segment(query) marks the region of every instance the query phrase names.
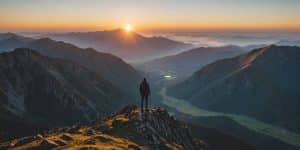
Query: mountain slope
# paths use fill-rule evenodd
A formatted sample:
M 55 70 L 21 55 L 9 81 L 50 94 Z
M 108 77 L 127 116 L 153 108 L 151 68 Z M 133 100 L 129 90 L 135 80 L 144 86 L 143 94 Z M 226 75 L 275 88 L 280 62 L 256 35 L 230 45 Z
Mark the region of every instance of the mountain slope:
M 132 32 L 127 32 L 121 29 L 116 29 L 118 30 L 104 31 L 76 33 L 54 34 L 46 35 L 46 37 L 49 37 L 55 40 L 68 42 L 84 48 L 91 47 L 97 49 L 95 50 L 111 53 L 124 59 L 130 61 L 145 61 L 151 59 L 151 58 L 169 54 L 169 53 L 173 53 L 179 50 L 186 49 L 191 47 L 191 45 L 175 41 L 170 40 L 162 37 L 145 37 L 139 34 Z
M 47 38 L 43 39 L 39 39 L 29 43 L 25 47 L 31 48 L 46 56 L 68 60 L 75 62 L 100 75 L 105 79 L 109 81 L 130 95 L 134 95 L 137 92 L 136 87 L 140 81 L 141 77 L 135 69 L 116 56 L 110 54 L 98 52 L 92 49 L 82 49 L 67 43 L 61 42 L 57 42 Z
M 168 89 L 168 93 L 181 98 L 188 100 L 199 107 L 216 111 L 239 114 L 239 113 L 254 117 L 255 118 L 299 132 L 300 118 L 299 119 L 300 110 L 296 107 L 300 105 L 300 87 L 298 86 L 300 82 L 299 78 L 300 74 L 300 47 L 276 46 L 270 46 L 260 49 L 254 50 L 246 54 L 229 59 L 224 59 L 208 65 L 194 74 L 190 78 L 183 82 Z
M 23 37 L 13 34 L 0 34 L 0 38 L 2 37 L 4 41 L 0 41 L 0 53 L 3 47 L 2 53 L 4 51 L 11 51 L 15 48 L 24 47 L 33 49 L 39 52 L 40 54 L 54 58 L 59 58 L 75 62 L 99 74 L 104 78 L 112 83 L 116 86 L 121 89 L 125 92 L 131 95 L 135 95 L 137 91 L 136 87 L 142 77 L 139 74 L 135 69 L 116 56 L 106 53 L 98 52 L 90 48 L 86 49 L 82 49 L 71 44 L 60 42 L 55 41 L 48 38 L 33 40 L 35 39 L 23 39 Z
M 43 56 L 32 50 L 28 49 L 17 49 L 13 52 L 0 54 L 0 104 L 3 114 L 0 115 L 1 125 L 10 122 L 2 122 L 10 113 L 16 120 L 30 124 L 38 125 L 41 127 L 52 127 L 76 123 L 83 122 L 89 122 L 99 117 L 102 117 L 114 112 L 123 105 L 128 103 L 128 100 L 120 90 L 97 74 L 77 64 L 67 61 L 59 59 L 53 59 Z
M 158 73 L 162 71 L 174 73 L 175 74 L 177 78 L 185 78 L 189 76 L 194 72 L 198 70 L 202 67 L 219 59 L 227 58 L 235 56 L 244 52 L 245 52 L 242 47 L 234 46 L 225 46 L 223 47 L 202 47 L 189 50 L 178 54 L 156 59 L 152 61 L 147 62 L 141 65 L 137 65 L 138 68 L 146 72 L 154 72 Z
M 63 149 L 70 148 L 68 149 L 76 148 L 80 149 L 87 148 L 92 148 L 113 149 L 187 149 L 191 150 L 198 149 L 204 149 L 205 145 L 199 140 L 192 137 L 187 126 L 183 123 L 174 119 L 173 117 L 169 116 L 168 112 L 163 109 L 157 108 L 152 109 L 143 117 L 147 116 L 147 120 L 141 118 L 140 111 L 134 106 L 128 106 L 119 112 L 109 117 L 100 120 L 90 125 L 84 126 L 75 126 L 54 130 L 35 136 L 31 136 L 17 139 L 6 142 L 0 143 L 0 149 L 4 149 L 11 148 L 15 149 L 30 148 L 43 149 L 50 148 Z

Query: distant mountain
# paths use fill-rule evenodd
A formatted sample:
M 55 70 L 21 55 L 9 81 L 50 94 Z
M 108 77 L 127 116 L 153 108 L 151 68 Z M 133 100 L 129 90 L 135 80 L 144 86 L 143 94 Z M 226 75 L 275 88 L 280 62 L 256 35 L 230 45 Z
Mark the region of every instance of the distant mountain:
M 0 41 L 5 39 L 9 39 L 9 38 L 18 36 L 20 36 L 13 33 L 7 32 L 9 33 L 0 33 Z
M 233 57 L 245 52 L 245 51 L 242 47 L 234 46 L 225 46 L 223 47 L 202 47 L 189 50 L 178 54 L 156 59 L 152 61 L 146 62 L 147 63 L 136 65 L 138 66 L 136 67 L 145 72 L 157 73 L 164 72 L 169 72 L 171 76 L 173 73 L 176 78 L 185 78 L 191 75 L 202 67 L 219 59 Z
M 140 79 L 142 78 L 136 70 L 128 64 L 119 58 L 113 55 L 106 53 L 98 52 L 90 48 L 86 49 L 82 49 L 73 45 L 63 42 L 59 42 L 46 38 L 34 40 L 26 40 L 26 42 L 19 38 L 14 38 L 16 39 L 12 40 L 16 42 L 5 43 L 10 47 L 14 48 L 19 47 L 24 47 L 33 49 L 43 55 L 48 56 L 54 58 L 59 58 L 75 62 L 99 74 L 105 79 L 109 81 L 124 91 L 132 95 L 137 93 L 136 87 Z M 0 48 L 6 46 L 0 44 Z M 18 42 L 20 44 L 14 44 Z M 4 51 L 10 51 L 8 49 Z
M 300 46 L 300 40 L 282 40 L 278 42 L 277 41 L 276 45 L 287 46 Z
M 220 60 L 210 64 L 193 74 L 189 79 L 168 89 L 168 94 L 188 100 L 192 103 L 202 108 L 229 113 L 248 115 L 261 120 L 299 132 L 300 132 L 300 112 L 298 108 L 300 104 L 300 82 L 299 78 L 300 74 L 300 47 L 278 46 L 270 46 L 263 48 L 254 50 L 250 52 L 233 58 Z
M 10 33 L 0 33 L 0 53 L 3 52 L 11 51 L 15 49 L 16 48 L 22 47 L 28 43 L 32 41 L 33 41 L 33 39 L 21 36 L 16 34 Z
M 89 70 L 75 63 L 59 59 L 54 59 L 43 56 L 32 50 L 28 49 L 17 49 L 13 52 L 0 54 L 0 106 L 2 114 L 0 114 L 1 125 L 8 124 L 17 125 L 12 122 L 22 122 L 25 124 L 38 125 L 41 127 L 52 127 L 77 123 L 89 122 L 112 113 L 122 106 L 129 103 L 127 97 L 117 88 L 96 73 Z M 11 130 L 16 130 L 11 127 L 5 127 Z M 9 131 L 0 129 L 0 131 Z M 11 118 L 7 116 L 12 116 Z
M 146 120 L 141 120 L 140 111 L 134 106 L 128 106 L 119 112 L 109 117 L 101 119 L 93 124 L 84 126 L 74 126 L 63 128 L 61 128 L 33 136 L 29 136 L 12 140 L 10 141 L 0 143 L 0 149 L 76 149 L 89 149 L 93 148 L 126 150 L 129 149 L 133 150 L 146 149 L 154 149 L 171 150 L 175 149 L 182 150 L 191 150 L 206 149 L 205 144 L 201 141 L 192 137 L 187 126 L 182 122 L 176 120 L 168 114 L 166 110 L 158 108 L 151 109 L 147 115 L 148 119 Z
M 146 37 L 136 33 L 132 32 L 127 32 L 121 29 L 107 31 L 85 32 L 72 33 L 58 34 L 53 34 L 45 35 L 45 37 L 49 37 L 55 40 L 62 41 L 74 44 L 81 47 L 86 48 L 90 47 L 95 49 L 98 51 L 110 53 L 120 57 L 128 61 L 145 61 L 159 56 L 166 55 L 176 52 L 179 50 L 191 48 L 193 46 L 191 45 L 171 40 L 161 37 Z

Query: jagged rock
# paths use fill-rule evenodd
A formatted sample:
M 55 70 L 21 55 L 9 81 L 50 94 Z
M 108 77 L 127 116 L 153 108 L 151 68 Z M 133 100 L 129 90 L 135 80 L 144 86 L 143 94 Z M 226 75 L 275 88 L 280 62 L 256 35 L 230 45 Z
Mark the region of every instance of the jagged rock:
M 109 126 L 105 124 L 100 124 L 102 125 L 98 125 L 93 129 L 98 133 L 105 133 L 109 130 Z
M 128 149 L 133 150 L 139 150 L 142 149 L 137 146 L 132 144 L 129 144 L 128 147 Z
M 44 138 L 43 135 L 39 134 L 37 134 L 36 137 L 43 139 Z
M 191 137 L 191 136 L 188 129 L 186 125 L 178 121 L 174 120 L 174 118 L 170 116 L 169 115 L 165 109 L 160 108 L 156 108 L 145 114 L 145 115 L 147 119 L 139 126 L 139 130 L 141 133 L 148 140 L 150 144 L 161 145 L 163 142 L 166 146 L 168 143 L 164 143 L 166 141 L 161 141 L 161 138 L 166 140 L 169 141 L 173 141 L 177 144 L 182 146 L 183 149 L 198 149 L 198 146 Z
M 96 142 L 97 141 L 93 138 L 89 139 L 88 139 L 83 142 L 85 144 L 90 145 L 94 145 Z
M 49 149 L 60 146 L 53 141 L 47 139 L 43 139 L 39 145 L 38 146 L 39 149 Z
M 54 142 L 60 146 L 65 146 L 66 144 L 66 143 L 60 140 L 54 140 Z
M 37 139 L 38 138 L 40 137 L 35 136 L 31 136 L 29 137 L 25 137 L 11 143 L 11 146 L 15 146 L 15 147 L 29 143 Z
M 75 126 L 71 127 L 71 128 L 67 130 L 67 132 L 72 134 L 81 133 L 79 132 L 80 126 Z
M 91 129 L 88 129 L 85 133 L 84 135 L 89 136 L 95 135 L 95 131 Z
M 112 141 L 112 139 L 105 137 L 101 135 L 97 135 L 99 136 L 94 137 L 94 139 L 102 142 L 106 142 L 104 143 Z
M 69 136 L 65 134 L 64 134 L 60 136 L 60 140 L 61 139 L 65 141 L 74 141 L 72 140 L 74 139 Z

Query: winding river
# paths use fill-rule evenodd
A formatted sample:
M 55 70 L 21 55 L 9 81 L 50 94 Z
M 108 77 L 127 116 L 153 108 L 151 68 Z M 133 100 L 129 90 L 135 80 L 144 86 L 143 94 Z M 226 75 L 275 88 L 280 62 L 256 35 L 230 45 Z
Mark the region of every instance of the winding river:
M 240 115 L 231 114 L 216 112 L 201 109 L 191 104 L 187 101 L 175 98 L 170 96 L 166 94 L 166 88 L 162 88 L 160 92 L 159 93 L 162 97 L 163 98 L 163 102 L 162 103 L 172 108 L 173 108 L 182 113 L 197 117 L 198 116 L 224 116 L 228 117 L 232 119 L 241 125 L 247 128 L 256 132 L 270 136 L 280 140 L 288 144 L 300 147 L 300 134 L 269 124 L 246 116 Z

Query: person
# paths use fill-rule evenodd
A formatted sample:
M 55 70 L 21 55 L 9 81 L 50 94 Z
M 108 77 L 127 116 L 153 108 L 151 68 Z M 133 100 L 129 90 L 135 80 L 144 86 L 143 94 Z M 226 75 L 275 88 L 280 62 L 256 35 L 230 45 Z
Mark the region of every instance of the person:
M 139 91 L 140 89 L 141 99 L 141 111 L 142 113 L 144 111 L 143 106 L 145 101 L 145 110 L 148 111 L 148 97 L 150 94 L 150 88 L 148 83 L 146 79 L 144 78 L 142 82 L 140 84 Z

